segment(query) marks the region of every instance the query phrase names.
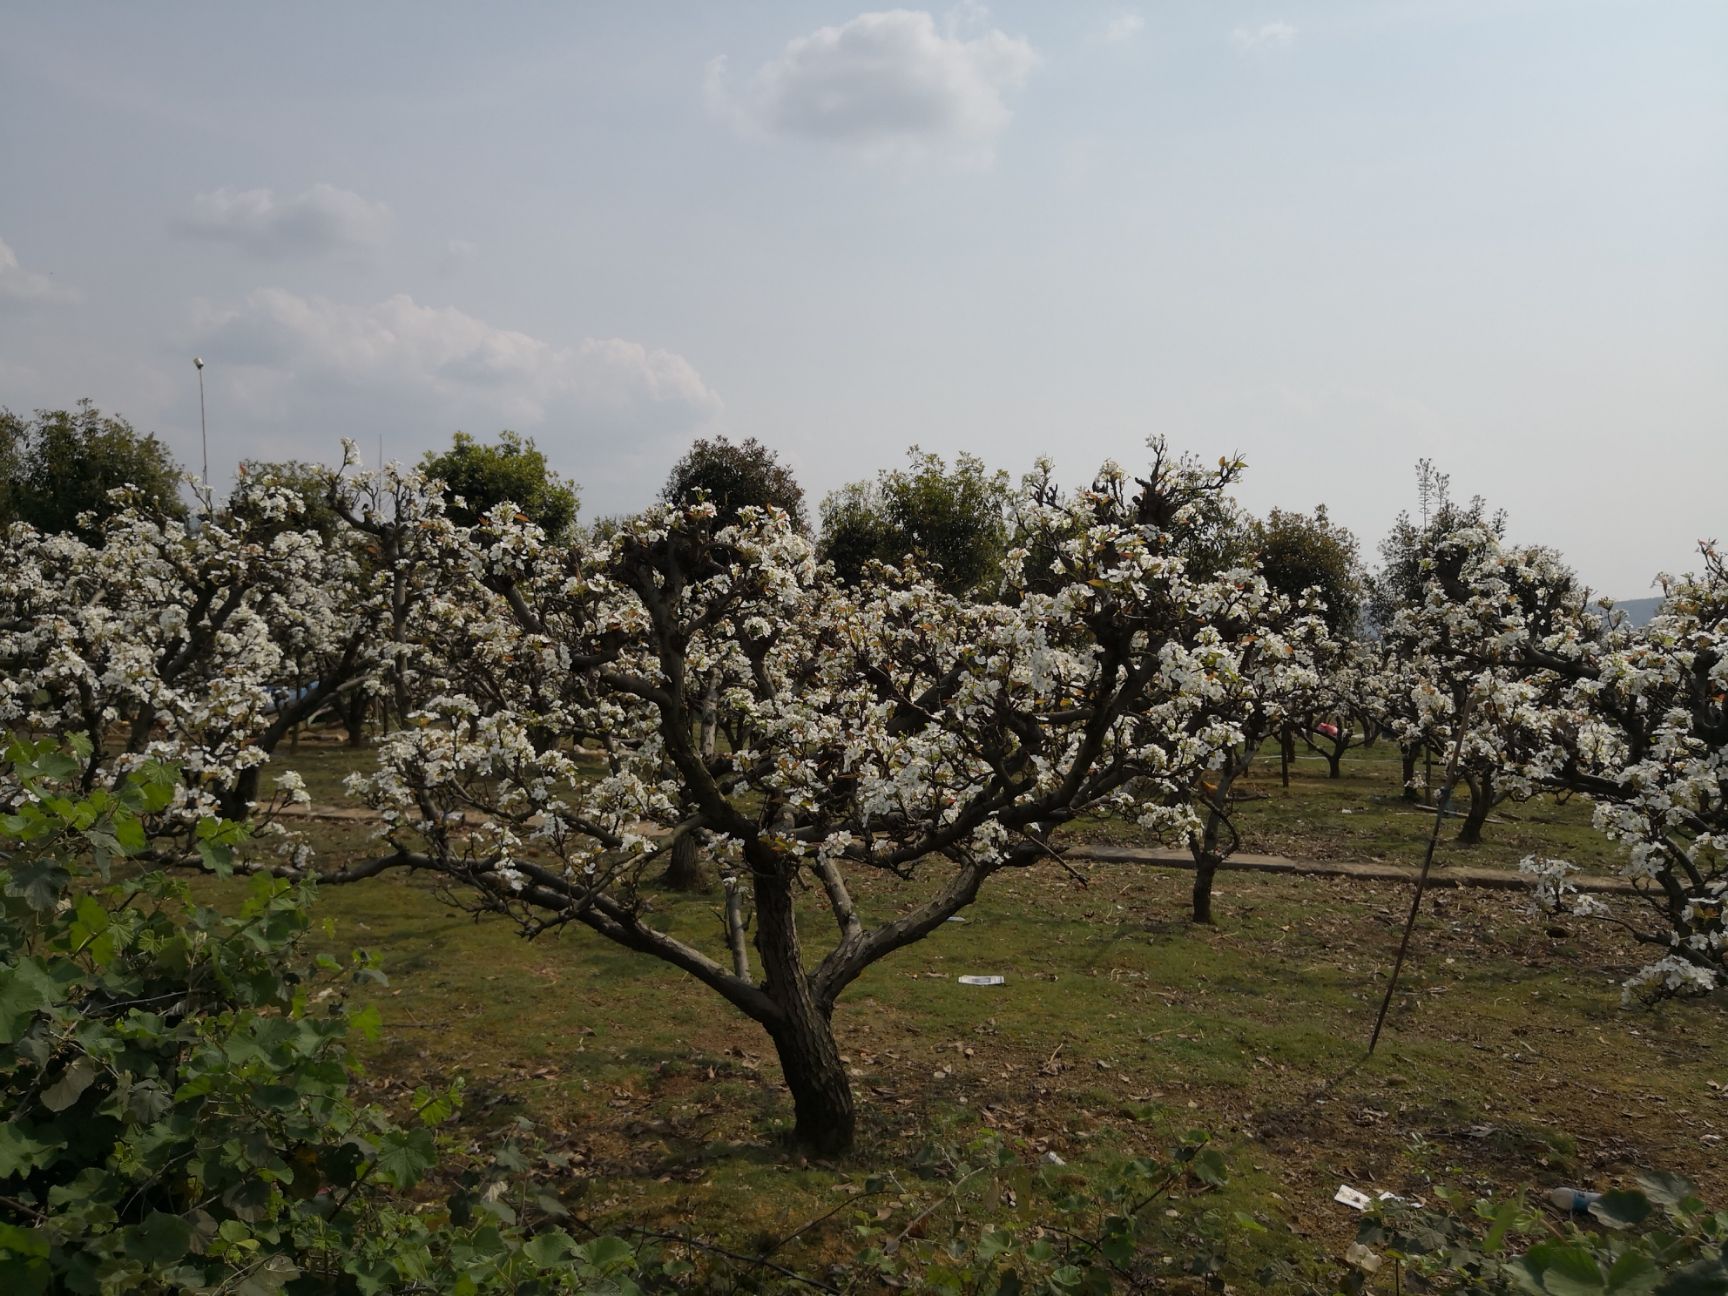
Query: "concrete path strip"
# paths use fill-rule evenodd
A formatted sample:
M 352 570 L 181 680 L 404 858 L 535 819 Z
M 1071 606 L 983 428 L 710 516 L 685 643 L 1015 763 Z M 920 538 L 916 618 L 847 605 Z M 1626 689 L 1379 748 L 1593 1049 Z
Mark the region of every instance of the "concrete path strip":
M 1230 870 L 1343 877 L 1414 884 L 1420 875 L 1417 868 L 1382 863 L 1351 861 L 1311 861 L 1239 851 L 1220 864 L 1220 871 Z M 1132 863 L 1193 870 L 1196 866 L 1189 851 L 1170 849 L 1152 849 L 1081 844 L 1069 848 L 1063 857 L 1070 861 L 1094 861 L 1104 863 Z M 1530 876 L 1513 871 L 1465 865 L 1437 866 L 1429 872 L 1428 887 L 1473 887 L 1528 891 L 1531 887 Z M 1580 892 L 1638 894 L 1631 880 L 1611 876 L 1578 874 L 1567 879 Z
M 1414 884 L 1419 876 L 1417 868 L 1376 862 L 1303 860 L 1240 851 L 1221 863 L 1220 870 L 1336 877 Z M 1079 844 L 1068 847 L 1063 854 L 1068 861 L 1142 865 L 1191 870 L 1197 867 L 1187 850 Z M 1529 876 L 1514 871 L 1464 865 L 1437 867 L 1430 872 L 1429 887 L 1467 887 L 1527 891 L 1532 886 Z M 281 816 L 351 822 L 378 822 L 379 812 L 368 808 L 310 805 L 279 809 Z M 1602 875 L 1577 874 L 1568 880 L 1579 892 L 1635 895 L 1639 890 L 1627 879 Z M 478 822 L 482 816 L 463 814 L 461 823 Z

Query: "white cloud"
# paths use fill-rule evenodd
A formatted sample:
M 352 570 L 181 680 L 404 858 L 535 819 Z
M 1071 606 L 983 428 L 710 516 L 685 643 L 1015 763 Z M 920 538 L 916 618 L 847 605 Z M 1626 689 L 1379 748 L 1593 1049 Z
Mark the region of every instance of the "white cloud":
M 1238 26 L 1231 32 L 1230 41 L 1240 50 L 1289 46 L 1298 32 L 1295 25 L 1282 21 L 1272 21 L 1253 26 Z
M 903 157 L 945 152 L 987 166 L 994 141 L 1012 117 L 1005 97 L 1022 86 L 1040 60 L 1028 41 L 982 25 L 987 16 L 979 5 L 959 11 L 943 29 L 928 12 L 899 10 L 863 14 L 838 27 L 825 27 L 790 41 L 778 57 L 760 67 L 736 93 L 728 84 L 724 58 L 709 64 L 707 86 L 711 107 L 742 127 L 850 147 L 870 155 Z
M 294 196 L 279 196 L 269 187 L 239 191 L 224 188 L 197 195 L 181 228 L 198 236 L 235 244 L 262 256 L 298 255 L 379 243 L 387 235 L 392 219 L 387 204 L 320 182 Z
M 41 302 L 56 302 L 67 303 L 79 300 L 81 295 L 77 289 L 59 284 L 51 276 L 25 269 L 12 248 L 0 238 L 0 299 Z
M 1104 30 L 1104 39 L 1110 43 L 1123 43 L 1131 40 L 1143 30 L 1145 25 L 1144 19 L 1138 12 L 1130 10 L 1122 10 L 1109 19 Z
M 721 401 L 684 356 L 620 338 L 588 338 L 563 346 L 488 323 L 455 308 L 423 306 L 405 294 L 370 304 L 350 304 L 269 288 L 254 291 L 235 309 L 207 312 L 199 342 L 214 372 L 228 375 L 236 399 L 249 403 L 252 415 L 328 421 L 336 409 L 352 424 L 357 414 L 395 428 L 436 435 L 461 427 L 483 433 L 507 426 L 531 433 L 542 429 L 566 437 L 585 459 L 616 457 L 634 441 L 684 435 L 720 414 Z

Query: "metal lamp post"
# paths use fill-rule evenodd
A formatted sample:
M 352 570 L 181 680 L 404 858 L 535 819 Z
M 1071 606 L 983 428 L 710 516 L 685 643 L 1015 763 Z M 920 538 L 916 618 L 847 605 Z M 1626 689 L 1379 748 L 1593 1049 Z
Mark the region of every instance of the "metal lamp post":
M 198 374 L 200 401 L 200 417 L 202 456 L 202 480 L 208 490 L 208 451 L 203 374 L 205 363 L 201 357 L 194 357 L 194 364 Z

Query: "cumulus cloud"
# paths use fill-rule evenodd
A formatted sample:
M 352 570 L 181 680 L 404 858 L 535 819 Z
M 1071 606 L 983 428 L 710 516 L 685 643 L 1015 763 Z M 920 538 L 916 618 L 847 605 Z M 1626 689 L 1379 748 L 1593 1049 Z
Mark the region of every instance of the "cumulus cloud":
M 984 25 L 987 20 L 980 6 L 971 6 L 941 27 L 929 12 L 900 10 L 865 13 L 837 27 L 824 27 L 789 41 L 778 57 L 762 65 L 737 90 L 731 86 L 724 57 L 709 63 L 707 87 L 711 107 L 743 128 L 848 147 L 876 156 L 913 156 L 941 152 L 988 165 L 995 139 L 1011 120 L 1007 97 L 1022 86 L 1040 60 L 1030 43 Z
M 1238 26 L 1231 31 L 1230 40 L 1237 49 L 1244 51 L 1259 48 L 1273 48 L 1287 46 L 1293 41 L 1297 33 L 1296 27 L 1286 21 L 1272 21 L 1253 26 Z
M 422 305 L 406 294 L 369 304 L 351 304 L 270 288 L 254 291 L 235 308 L 206 312 L 200 344 L 252 416 L 342 421 L 346 430 L 362 420 L 433 439 L 460 426 L 482 433 L 506 426 L 541 435 L 549 453 L 563 446 L 579 477 L 592 462 L 702 427 L 720 413 L 721 401 L 690 362 L 678 354 L 621 338 L 586 338 L 565 346 L 491 324 L 455 308 Z
M 78 300 L 80 295 L 76 289 L 59 284 L 50 276 L 24 268 L 13 250 L 4 240 L 0 238 L 0 299 L 33 302 L 70 302 Z
M 269 187 L 238 191 L 224 188 L 197 195 L 181 227 L 193 235 L 235 245 L 259 255 L 274 257 L 321 253 L 344 248 L 377 244 L 388 234 L 392 214 L 385 203 L 321 182 L 296 195 L 279 195 Z
M 1108 43 L 1119 44 L 1131 40 L 1144 29 L 1145 21 L 1139 13 L 1131 10 L 1123 10 L 1111 17 L 1104 28 L 1104 38 Z

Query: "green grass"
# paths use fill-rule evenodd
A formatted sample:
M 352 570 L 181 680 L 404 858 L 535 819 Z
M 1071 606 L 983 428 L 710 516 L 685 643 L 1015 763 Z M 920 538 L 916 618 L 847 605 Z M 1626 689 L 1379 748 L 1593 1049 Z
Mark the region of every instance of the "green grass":
M 332 948 L 370 947 L 392 980 L 376 997 L 386 1026 L 367 1058 L 382 1091 L 461 1073 L 470 1079 L 464 1123 L 477 1137 L 525 1114 L 589 1183 L 585 1207 L 596 1219 L 660 1223 L 743 1247 L 834 1208 L 843 1188 L 885 1175 L 907 1185 L 886 1227 L 897 1227 L 941 1193 L 911 1171 L 934 1130 L 953 1140 L 991 1129 L 1031 1160 L 1055 1150 L 1081 1173 L 1172 1142 L 1191 1126 L 1215 1132 L 1237 1176 L 1212 1215 L 1258 1210 L 1297 1230 L 1297 1252 L 1336 1256 L 1356 1221 L 1330 1199 L 1339 1183 L 1425 1195 L 1437 1181 L 1485 1191 L 1610 1182 L 1642 1167 L 1680 1170 L 1727 1199 L 1728 1102 L 1715 1087 L 1728 1072 L 1728 1013 L 1721 1004 L 1676 1005 L 1655 1012 L 1621 1009 L 1617 984 L 1643 957 L 1611 928 L 1530 920 L 1507 893 L 1459 890 L 1431 896 L 1378 1054 L 1363 1054 L 1409 898 L 1406 889 L 1361 881 L 1224 873 L 1218 878 L 1215 930 L 1184 921 L 1189 875 L 1145 866 L 1090 866 L 1084 885 L 1054 867 L 995 878 L 966 918 L 870 969 L 843 997 L 835 1024 L 861 1103 L 861 1152 L 841 1164 L 806 1163 L 782 1144 L 791 1116 L 767 1036 L 687 977 L 577 930 L 525 943 L 508 923 L 455 911 L 427 879 L 396 876 L 323 892 Z M 1257 774 L 1241 812 L 1246 848 L 1303 856 L 1418 861 L 1429 821 L 1399 799 L 1395 752 L 1349 756 L 1343 780 L 1326 779 L 1324 762 L 1299 761 L 1289 789 L 1278 786 L 1276 761 Z M 1608 868 L 1583 806 L 1529 803 L 1472 849 L 1446 847 L 1441 860 L 1510 864 L 1533 849 Z M 720 956 L 716 898 L 652 895 L 657 921 Z M 328 788 L 364 754 L 305 746 L 294 763 L 315 788 Z M 792 1257 L 813 1263 L 847 1253 L 846 1214 L 799 1240 Z M 862 880 L 859 903 L 877 917 L 912 901 L 923 885 Z M 327 855 L 365 850 L 365 825 L 320 822 L 309 829 Z M 832 931 L 818 897 L 808 896 L 803 938 L 817 958 Z M 1005 987 L 965 988 L 953 979 L 962 972 L 1002 972 Z M 1013 1214 L 999 1199 L 977 1209 Z

